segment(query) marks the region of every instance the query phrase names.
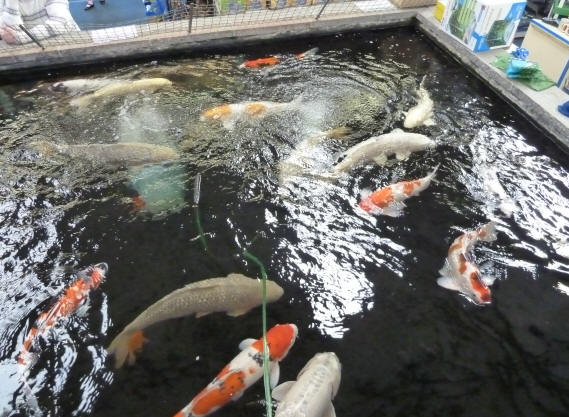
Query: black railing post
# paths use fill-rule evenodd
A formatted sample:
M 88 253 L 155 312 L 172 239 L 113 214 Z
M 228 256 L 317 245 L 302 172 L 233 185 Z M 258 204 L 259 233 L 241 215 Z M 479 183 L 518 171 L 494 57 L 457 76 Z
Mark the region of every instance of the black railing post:
M 27 36 L 29 36 L 32 40 L 34 42 L 43 50 L 45 50 L 44 46 L 38 41 L 32 33 L 28 31 L 26 27 L 22 24 L 19 25 L 19 26 L 21 30 L 25 32 Z
M 320 10 L 315 18 L 315 20 L 318 20 L 323 12 L 325 8 L 329 2 L 329 0 L 326 0 L 324 4 Z
M 188 33 L 191 33 L 192 29 L 193 15 L 193 3 L 190 3 L 189 6 L 189 18 L 188 29 Z

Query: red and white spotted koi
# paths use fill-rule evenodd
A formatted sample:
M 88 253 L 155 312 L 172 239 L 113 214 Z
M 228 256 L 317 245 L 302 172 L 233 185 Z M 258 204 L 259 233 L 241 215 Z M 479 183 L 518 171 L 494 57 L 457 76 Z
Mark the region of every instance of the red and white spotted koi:
M 451 290 L 458 291 L 477 303 L 482 304 L 489 304 L 492 300 L 490 288 L 495 278 L 487 277 L 482 277 L 478 266 L 472 261 L 470 253 L 475 243 L 479 241 L 490 242 L 496 240 L 495 222 L 490 222 L 475 230 L 467 232 L 455 239 L 449 249 L 445 264 L 440 271 L 441 276 L 437 281 L 438 285 Z
M 235 401 L 243 395 L 244 391 L 257 381 L 263 376 L 263 338 L 257 340 L 253 339 L 246 339 L 239 345 L 241 352 L 228 364 L 224 367 L 208 386 L 195 396 L 191 402 L 173 417 L 202 417 L 212 413 L 231 401 Z M 284 358 L 296 340 L 298 330 L 295 324 L 284 324 L 275 326 L 268 331 L 266 336 L 270 357 L 270 377 L 271 387 L 275 387 L 278 382 L 280 370 L 278 362 Z
M 396 217 L 402 214 L 402 211 L 405 206 L 404 200 L 417 195 L 429 186 L 438 168 L 438 165 L 431 173 L 424 177 L 416 180 L 403 181 L 384 187 L 372 193 L 366 192 L 362 193 L 362 199 L 358 206 L 365 211 L 372 214 L 379 214 Z
M 88 296 L 91 290 L 98 288 L 105 276 L 108 270 L 108 265 L 105 263 L 100 263 L 78 272 L 77 279 L 71 287 L 67 288 L 65 293 L 48 311 L 41 314 L 34 325 L 30 330 L 27 335 L 22 346 L 18 359 L 19 364 L 29 365 L 30 353 L 30 349 L 38 336 L 46 334 L 55 324 L 59 319 L 70 315 L 78 309 L 83 302 Z

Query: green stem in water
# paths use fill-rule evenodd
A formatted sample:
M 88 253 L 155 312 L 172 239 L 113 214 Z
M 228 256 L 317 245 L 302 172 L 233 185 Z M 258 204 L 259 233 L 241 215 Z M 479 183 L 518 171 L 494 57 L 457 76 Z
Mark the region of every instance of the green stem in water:
M 269 371 L 269 361 L 270 363 L 269 352 L 266 336 L 267 330 L 267 322 L 266 315 L 267 317 L 266 298 L 266 285 L 267 277 L 265 269 L 263 265 L 259 259 L 247 251 L 245 251 L 244 256 L 256 264 L 260 269 L 262 280 L 262 324 L 263 346 L 263 377 L 265 394 L 266 412 L 267 417 L 272 417 L 272 404 Z
M 208 251 L 207 243 L 205 238 L 203 229 L 201 224 L 199 208 L 196 204 L 194 207 L 194 214 L 196 226 L 199 236 L 199 240 L 201 244 L 203 250 L 206 252 Z
M 208 250 L 207 245 L 205 238 L 203 229 L 201 223 L 199 208 L 200 193 L 201 185 L 201 175 L 202 174 L 198 173 L 195 178 L 194 183 L 194 194 L 193 203 L 195 221 L 199 236 L 199 239 L 202 247 L 205 252 L 209 251 Z

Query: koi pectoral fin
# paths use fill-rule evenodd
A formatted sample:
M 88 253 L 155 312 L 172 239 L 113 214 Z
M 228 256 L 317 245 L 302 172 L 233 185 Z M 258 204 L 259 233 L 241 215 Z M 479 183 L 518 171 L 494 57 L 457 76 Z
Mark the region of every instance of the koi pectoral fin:
M 230 131 L 231 131 L 234 129 L 235 125 L 235 120 L 231 119 L 225 119 L 227 120 L 223 120 L 222 124 L 224 128 Z
M 227 312 L 227 315 L 231 317 L 237 317 L 247 313 L 249 310 L 250 309 L 242 310 L 236 310 Z
M 270 373 L 270 383 L 271 389 L 275 388 L 277 386 L 280 375 L 280 367 L 277 361 L 273 366 Z
M 496 277 L 494 276 L 489 276 L 485 275 L 481 277 L 481 281 L 488 287 L 492 286 L 496 279 Z
M 406 159 L 410 156 L 410 152 L 399 152 L 395 154 L 396 158 L 396 159 L 401 161 Z
M 441 277 L 437 279 L 437 284 L 442 287 L 453 291 L 460 291 L 460 289 L 452 279 L 448 277 L 444 276 Z
M 381 214 L 392 217 L 398 217 L 403 214 L 403 209 L 407 206 L 402 202 L 395 202 L 397 203 L 393 203 L 387 207 L 379 210 L 381 210 Z
M 387 162 L 387 156 L 383 153 L 373 158 L 373 159 L 376 164 L 381 165 L 385 165 Z
M 282 401 L 286 395 L 295 383 L 295 381 L 287 381 L 275 387 L 272 392 L 272 398 L 277 401 Z

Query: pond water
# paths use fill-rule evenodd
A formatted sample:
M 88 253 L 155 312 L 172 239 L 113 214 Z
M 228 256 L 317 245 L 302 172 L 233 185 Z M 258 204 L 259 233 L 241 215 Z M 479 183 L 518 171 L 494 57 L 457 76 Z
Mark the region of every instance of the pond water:
M 257 278 L 259 269 L 239 255 L 246 249 L 263 261 L 269 277 L 285 289 L 284 297 L 268 306 L 268 324 L 296 323 L 300 337 L 281 364 L 281 381 L 292 380 L 315 352 L 335 351 L 343 365 L 341 387 L 334 402 L 337 416 L 550 416 L 569 415 L 569 259 L 562 256 L 569 230 L 569 158 L 479 81 L 412 29 L 396 29 L 262 46 L 221 55 L 210 55 L 95 69 L 89 74 L 53 74 L 46 80 L 1 86 L 0 147 L 0 413 L 4 416 L 170 416 L 189 402 L 237 353 L 240 340 L 261 337 L 261 309 L 233 319 L 221 313 L 171 320 L 147 330 L 148 343 L 134 365 L 115 371 L 104 349 L 118 332 L 151 303 L 187 283 L 237 272 Z M 318 147 L 318 162 L 323 170 L 339 160 L 341 152 L 369 137 L 401 128 L 405 111 L 415 103 L 414 94 L 426 73 L 425 85 L 435 103 L 435 126 L 414 129 L 436 141 L 435 148 L 383 166 L 367 164 L 332 182 L 308 176 L 282 181 L 278 163 L 289 156 L 297 144 L 316 133 L 343 126 L 352 128 L 347 138 L 331 138 Z M 497 223 L 498 240 L 477 245 L 474 254 L 484 274 L 495 277 L 492 304 L 480 306 L 436 283 L 450 244 L 458 235 L 491 220 Z M 40 344 L 38 359 L 23 381 L 16 359 L 30 326 L 76 278 L 73 272 L 101 261 L 110 265 L 106 280 L 90 294 L 89 309 L 61 321 Z M 136 141 L 172 147 L 182 156 L 176 162 L 131 169 L 38 154 L 28 145 L 39 140 L 61 145 Z M 71 94 L 49 91 L 49 83 L 75 77 L 133 79 L 167 77 L 174 85 L 154 93 L 101 100 L 82 107 L 70 106 Z M 434 182 L 417 197 L 408 200 L 402 217 L 368 216 L 356 210 L 362 189 L 374 190 L 397 181 L 423 177 L 440 163 Z M 233 131 L 199 118 L 202 111 L 215 106 L 252 100 L 287 102 L 297 99 L 295 106 L 254 123 L 237 123 Z M 238 401 L 216 412 L 218 417 L 264 415 L 263 386 L 258 382 Z M 194 177 L 202 174 L 200 212 L 211 255 L 205 256 L 196 237 L 195 213 L 192 207 Z M 257 70 L 238 68 L 242 61 L 274 54 L 283 57 L 274 68 Z M 511 217 L 500 211 L 500 199 L 487 183 L 491 171 L 514 206 Z M 319 46 L 319 54 L 298 61 L 293 54 Z M 147 202 L 142 209 L 132 202 L 138 194 Z

